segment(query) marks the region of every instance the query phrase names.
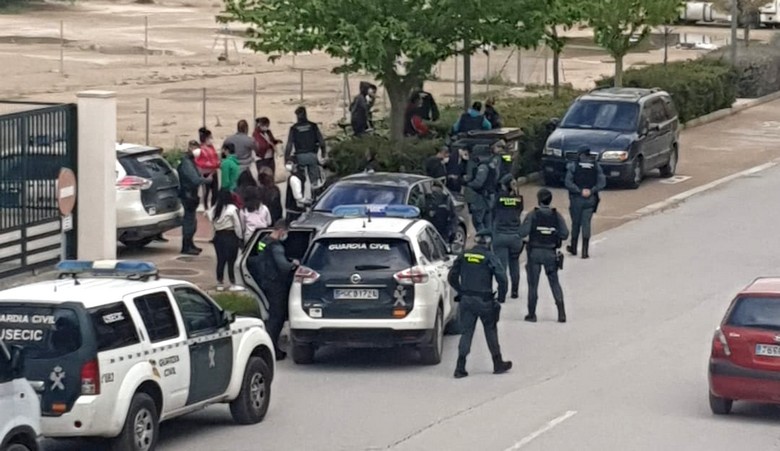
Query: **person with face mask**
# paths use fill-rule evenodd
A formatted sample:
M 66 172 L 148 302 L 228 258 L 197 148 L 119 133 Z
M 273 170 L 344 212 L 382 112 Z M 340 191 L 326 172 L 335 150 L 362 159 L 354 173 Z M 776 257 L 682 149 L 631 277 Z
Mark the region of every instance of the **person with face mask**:
M 515 183 L 510 174 L 501 180 L 495 211 L 494 224 L 494 250 L 502 264 L 504 271 L 509 270 L 511 285 L 511 299 L 518 299 L 520 271 L 519 259 L 524 247 L 520 234 L 521 222 L 521 216 L 524 205 L 523 197 L 516 192 Z
M 464 178 L 466 185 L 466 197 L 475 230 L 492 229 L 493 209 L 497 187 L 499 168 L 498 160 L 492 152 L 490 147 L 483 145 L 476 145 L 472 153 L 474 159 L 467 167 L 467 174 Z
M 324 159 L 327 154 L 325 140 L 317 124 L 308 120 L 306 109 L 301 106 L 295 110 L 297 121 L 290 129 L 285 151 L 285 161 L 291 161 L 294 155 L 296 163 L 302 166 L 306 171 L 313 189 L 318 188 L 321 184 L 321 176 L 318 153 Z
M 257 146 L 257 158 L 256 165 L 259 174 L 262 167 L 269 167 L 272 171 L 276 172 L 275 159 L 275 147 L 283 142 L 275 138 L 270 129 L 270 120 L 266 117 L 261 117 L 256 120 L 256 124 L 253 136 Z
M 599 194 L 606 186 L 606 179 L 602 169 L 594 157 L 590 155 L 590 150 L 587 146 L 579 149 L 576 162 L 572 162 L 567 165 L 567 172 L 565 178 L 565 186 L 569 192 L 570 208 L 570 214 L 572 221 L 571 242 L 566 248 L 569 254 L 576 256 L 578 248 L 578 241 L 581 230 L 583 239 L 582 246 L 582 259 L 589 259 L 589 243 L 591 235 L 591 222 L 599 201 Z
M 216 199 L 219 188 L 219 169 L 221 165 L 221 159 L 214 145 L 214 140 L 211 131 L 204 127 L 199 129 L 200 149 L 196 149 L 193 154 L 195 159 L 195 163 L 203 177 L 210 179 L 210 183 L 204 184 L 203 206 L 205 210 L 209 210 L 209 198 L 211 201 L 211 205 L 216 204 Z
M 286 168 L 289 174 L 285 199 L 286 220 L 289 222 L 296 220 L 302 215 L 309 201 L 306 199 L 304 189 L 305 175 L 302 167 L 298 164 L 291 162 L 287 162 Z
M 491 249 L 491 230 L 484 229 L 477 232 L 475 240 L 475 246 L 467 250 L 456 259 L 448 275 L 448 281 L 458 294 L 455 300 L 459 302 L 460 325 L 463 329 L 459 345 L 457 365 L 454 374 L 455 379 L 468 376 L 466 369 L 466 360 L 470 351 L 477 320 L 481 320 L 487 344 L 493 360 L 495 374 L 505 373 L 512 368 L 512 362 L 503 360 L 498 338 L 497 324 L 499 320 L 501 305 L 505 302 L 507 291 L 507 281 L 506 272 Z M 492 290 L 494 278 L 498 284 L 498 297 Z
M 443 181 L 447 178 L 447 171 L 446 167 L 449 162 L 450 156 L 450 149 L 446 146 L 442 146 L 436 154 L 425 160 L 424 166 L 426 175 L 432 178 L 439 179 Z
M 196 166 L 194 153 L 200 151 L 200 142 L 193 140 L 189 142 L 187 153 L 183 157 L 177 168 L 180 184 L 179 194 L 184 211 L 184 215 L 182 219 L 182 244 L 181 253 L 185 255 L 199 255 L 203 250 L 194 244 L 194 237 L 197 230 L 197 219 L 196 214 L 199 203 L 199 188 L 212 181 L 203 177 Z
M 280 220 L 274 224 L 272 232 L 257 243 L 257 254 L 248 258 L 248 268 L 252 277 L 258 284 L 266 296 L 269 303 L 269 316 L 266 322 L 266 328 L 273 342 L 276 352 L 276 360 L 283 360 L 287 354 L 279 348 L 279 337 L 289 312 L 288 307 L 288 294 L 294 272 L 301 263 L 297 260 L 291 260 L 287 258 L 284 244 L 288 236 L 288 225 L 286 221 Z

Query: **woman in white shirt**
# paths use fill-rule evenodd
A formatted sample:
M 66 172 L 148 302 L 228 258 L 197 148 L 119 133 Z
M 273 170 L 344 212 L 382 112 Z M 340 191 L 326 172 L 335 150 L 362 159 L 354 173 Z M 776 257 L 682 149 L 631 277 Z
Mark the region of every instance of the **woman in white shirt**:
M 249 186 L 244 191 L 244 199 L 243 197 L 244 207 L 239 214 L 244 228 L 244 233 L 243 238 L 245 242 L 249 241 L 256 230 L 266 228 L 271 226 L 271 217 L 270 212 L 266 206 L 261 202 L 261 193 L 259 187 Z
M 208 211 L 208 217 L 212 224 L 214 232 L 214 244 L 217 257 L 217 291 L 224 291 L 224 272 L 226 264 L 230 283 L 229 291 L 243 291 L 244 288 L 236 285 L 234 268 L 243 236 L 243 230 L 238 209 L 234 202 L 232 193 L 228 190 L 224 189 L 218 192 L 216 204 Z

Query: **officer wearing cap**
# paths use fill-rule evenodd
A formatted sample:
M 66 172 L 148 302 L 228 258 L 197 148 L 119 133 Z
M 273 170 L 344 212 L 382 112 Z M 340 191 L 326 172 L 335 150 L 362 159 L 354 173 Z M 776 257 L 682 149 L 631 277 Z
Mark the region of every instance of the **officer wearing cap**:
M 540 189 L 537 194 L 539 206 L 527 215 L 521 227 L 520 236 L 528 238 L 527 246 L 528 250 L 526 271 L 528 279 L 528 314 L 524 320 L 531 322 L 536 322 L 536 308 L 538 297 L 538 286 L 542 267 L 543 267 L 551 287 L 558 311 L 558 322 L 566 322 L 563 294 L 558 278 L 559 265 L 562 266 L 562 256 L 558 251 L 562 242 L 568 238 L 569 232 L 564 219 L 554 208 L 549 208 L 552 201 L 552 193 L 546 189 Z
M 466 359 L 470 351 L 477 320 L 481 319 L 487 343 L 494 363 L 494 374 L 504 373 L 512 369 L 512 362 L 503 361 L 498 338 L 497 324 L 499 320 L 500 304 L 505 302 L 507 291 L 507 283 L 506 272 L 490 248 L 492 234 L 490 230 L 484 229 L 476 233 L 475 246 L 467 250 L 456 259 L 448 275 L 448 281 L 458 294 L 460 322 L 463 329 L 459 345 L 459 355 L 454 375 L 455 379 L 468 376 L 466 369 Z M 496 298 L 492 289 L 494 277 L 498 284 L 498 297 Z
M 570 214 L 572 222 L 571 242 L 566 248 L 571 255 L 577 255 L 578 241 L 581 229 L 583 239 L 582 248 L 582 259 L 589 259 L 589 242 L 591 235 L 591 225 L 592 217 L 596 210 L 599 202 L 599 192 L 606 187 L 606 179 L 601 167 L 591 155 L 589 147 L 583 147 L 578 150 L 577 160 L 568 164 L 565 179 L 565 186 L 569 192 L 570 208 Z
M 515 182 L 510 174 L 506 174 L 500 181 L 499 193 L 495 209 L 493 247 L 505 271 L 509 270 L 511 285 L 511 296 L 513 300 L 518 298 L 520 272 L 519 267 L 519 259 L 524 247 L 523 242 L 520 236 L 521 218 L 524 202 L 522 196 L 517 194 Z

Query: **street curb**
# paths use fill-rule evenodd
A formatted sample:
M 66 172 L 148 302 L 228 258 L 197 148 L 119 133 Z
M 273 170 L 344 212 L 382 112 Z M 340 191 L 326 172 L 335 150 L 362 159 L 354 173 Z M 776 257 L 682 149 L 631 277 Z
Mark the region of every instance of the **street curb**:
M 721 120 L 725 118 L 746 110 L 755 107 L 780 99 L 780 91 L 755 99 L 749 99 L 740 105 L 736 105 L 730 108 L 722 109 L 697 118 L 687 122 L 681 126 L 681 130 L 685 130 L 697 127 Z M 518 186 L 526 185 L 541 179 L 542 171 L 537 171 L 518 178 L 517 183 Z

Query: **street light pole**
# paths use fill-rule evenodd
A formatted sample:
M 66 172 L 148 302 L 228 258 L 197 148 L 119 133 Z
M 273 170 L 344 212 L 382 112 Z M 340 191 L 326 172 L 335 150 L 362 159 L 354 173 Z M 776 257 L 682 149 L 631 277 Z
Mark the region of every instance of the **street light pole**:
M 463 71 L 464 93 L 464 110 L 469 110 L 471 103 L 471 59 L 470 46 L 464 46 L 463 61 Z
M 737 61 L 737 39 L 738 17 L 738 7 L 737 0 L 731 0 L 731 43 L 730 54 L 732 65 L 736 65 Z

